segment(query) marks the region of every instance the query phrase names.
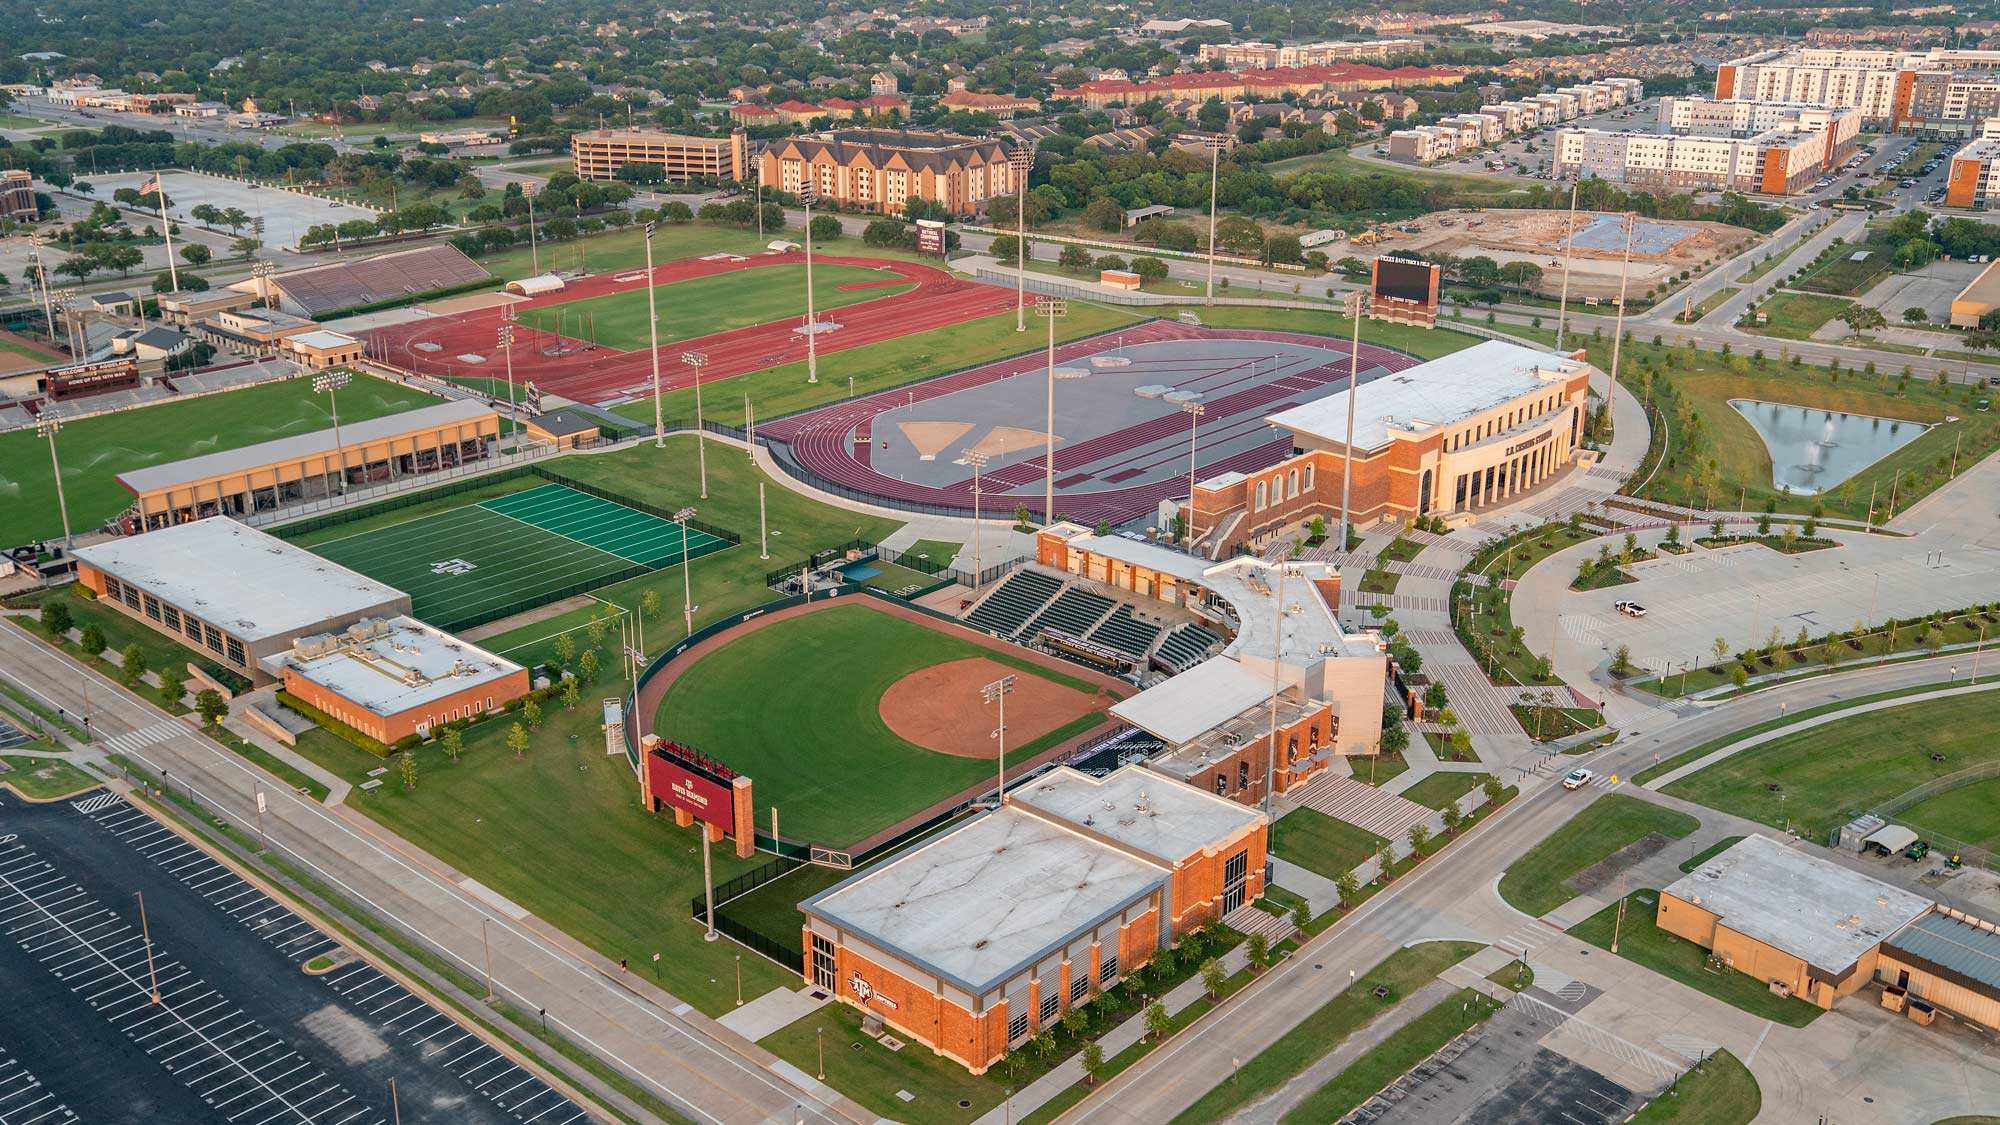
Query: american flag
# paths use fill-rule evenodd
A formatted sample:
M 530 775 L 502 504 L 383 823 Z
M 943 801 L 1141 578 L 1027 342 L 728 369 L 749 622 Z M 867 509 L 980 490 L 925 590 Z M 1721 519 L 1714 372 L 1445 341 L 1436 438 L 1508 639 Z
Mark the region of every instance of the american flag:
M 160 189 L 160 182 L 157 174 L 138 189 L 138 195 L 142 197 L 157 193 Z

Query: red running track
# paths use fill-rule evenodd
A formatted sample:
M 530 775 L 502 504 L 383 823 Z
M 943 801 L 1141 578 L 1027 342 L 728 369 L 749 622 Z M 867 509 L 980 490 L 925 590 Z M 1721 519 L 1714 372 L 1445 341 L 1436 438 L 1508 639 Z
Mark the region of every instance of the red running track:
M 911 291 L 820 313 L 820 319 L 840 322 L 841 329 L 819 334 L 816 349 L 821 356 L 989 316 L 1013 307 L 1016 294 L 1002 288 L 964 279 L 936 267 L 866 257 L 816 256 L 815 262 L 890 270 L 895 276 L 862 285 L 916 283 Z M 504 371 L 494 338 L 506 315 L 644 287 L 644 268 L 578 280 L 559 292 L 492 308 L 387 326 L 363 333 L 370 358 L 436 376 L 502 378 Z M 627 395 L 650 394 L 652 362 L 646 351 L 628 352 L 604 346 L 584 350 L 580 341 L 516 323 L 513 362 L 515 379 L 568 398 L 595 403 Z M 802 316 L 661 345 L 661 384 L 664 391 L 692 385 L 694 373 L 678 359 L 682 351 L 697 350 L 707 353 L 704 383 L 806 360 L 806 340 L 794 330 L 802 325 Z M 739 259 L 692 259 L 655 265 L 653 275 L 659 286 L 738 270 L 802 262 L 795 254 L 765 254 Z M 660 290 L 661 317 L 672 318 L 672 290 Z M 456 358 L 467 353 L 488 357 L 484 364 L 470 364 Z M 435 350 L 419 349 L 418 344 L 438 344 Z
M 1045 368 L 1046 355 L 1035 353 L 838 404 L 758 426 L 758 437 L 787 445 L 781 464 L 804 469 L 809 483 L 899 506 L 969 513 L 973 507 L 970 479 L 941 487 L 902 481 L 875 471 L 869 461 L 874 442 L 856 442 L 856 433 L 872 436 L 874 417 L 888 411 Z M 1123 488 L 1063 489 L 1062 476 L 1187 430 L 1181 415 L 1176 413 L 1058 447 L 1055 458 L 1058 511 L 1081 521 L 1120 523 L 1156 509 L 1159 502 L 1186 490 L 1181 475 Z M 1205 401 L 1210 420 L 1204 435 L 1226 428 L 1232 416 L 1258 418 L 1290 404 L 1289 396 L 1347 378 L 1349 342 L 1300 333 L 1199 328 L 1166 321 L 1154 321 L 1115 333 L 1127 344 L 1206 338 L 1295 343 L 1339 354 L 1342 358 L 1315 368 Z M 1255 472 L 1291 455 L 1288 436 L 1201 463 L 1204 476 L 1230 471 Z M 1045 457 L 1013 463 L 985 475 L 988 509 L 1009 500 L 991 500 L 994 494 L 1045 480 Z M 1363 365 L 1401 371 L 1420 362 L 1407 354 L 1365 344 L 1360 348 Z M 1057 346 L 1056 363 L 1074 362 L 1104 351 L 1110 334 Z M 1039 488 L 1029 506 L 1039 509 Z

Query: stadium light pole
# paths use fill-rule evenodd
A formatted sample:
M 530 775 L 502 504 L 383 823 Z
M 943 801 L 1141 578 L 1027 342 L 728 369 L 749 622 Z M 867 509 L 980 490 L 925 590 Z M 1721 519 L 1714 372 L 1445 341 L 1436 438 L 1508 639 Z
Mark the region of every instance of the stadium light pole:
M 1005 697 L 1013 692 L 1018 676 L 1010 674 L 982 686 L 983 702 L 999 704 L 999 722 L 992 734 L 998 745 L 998 803 L 1004 807 L 1005 787 L 1005 752 L 1006 748 Z
M 47 273 L 43 265 L 42 248 L 46 243 L 46 236 L 39 232 L 35 232 L 30 235 L 30 243 L 34 254 L 35 272 L 44 307 L 47 332 L 50 342 L 54 343 L 53 307 L 49 290 Z
M 1610 382 L 1605 391 L 1605 402 L 1610 403 L 1615 395 L 1619 366 L 1632 244 L 1636 226 L 1636 214 L 1628 212 L 1626 216 L 1625 246 L 1621 269 L 1620 284 L 1609 375 Z
M 1213 305 L 1214 297 L 1215 265 L 1216 248 L 1215 244 L 1217 195 L 1217 184 L 1219 173 L 1219 154 L 1225 142 L 1219 135 L 1205 138 L 1205 143 L 1211 152 L 1211 184 L 1208 233 L 1205 305 Z
M 339 491 L 344 495 L 347 485 L 345 451 L 340 432 L 337 408 L 337 392 L 351 381 L 349 371 L 336 369 L 323 372 L 314 378 L 313 389 L 316 393 L 324 393 L 328 396 L 340 468 L 339 479 Z M 440 471 L 443 466 L 440 452 Z
M 1275 763 L 1278 752 L 1280 683 L 1279 674 L 1283 644 L 1285 611 L 1284 596 L 1285 580 L 1293 570 L 1289 565 L 1279 564 L 1279 580 L 1275 589 L 1275 608 L 1271 695 L 1271 727 L 1267 758 L 1267 770 L 1263 799 L 1264 812 L 1268 820 L 1271 816 L 1275 781 Z
M 1183 544 L 1192 538 L 1195 518 L 1195 491 L 1197 475 L 1197 467 L 1196 463 L 1197 447 L 1196 443 L 1199 418 L 1205 413 L 1205 406 L 1197 402 L 1187 401 L 1181 403 L 1181 410 L 1190 417 L 1190 454 L 1189 481 L 1190 495 L 1187 515 L 1182 537 Z
M 1368 309 L 1369 297 L 1365 292 L 1358 291 L 1349 295 L 1345 311 L 1352 321 L 1353 329 L 1350 360 L 1350 374 L 1347 393 L 1346 428 L 1343 452 L 1343 472 L 1338 551 L 1343 553 L 1347 551 L 1351 533 L 1351 518 L 1350 514 L 1353 434 L 1358 390 L 1359 340 L 1360 324 Z
M 252 276 L 257 281 L 258 299 L 264 307 L 269 308 L 271 304 L 270 279 L 277 271 L 274 263 L 260 260 L 252 266 Z
M 1055 374 L 1055 321 L 1067 315 L 1067 299 L 1053 297 L 1042 297 L 1037 300 L 1036 313 L 1047 320 L 1049 327 L 1047 353 L 1047 426 L 1045 434 L 1045 524 L 1052 524 L 1055 519 L 1053 504 L 1054 464 L 1054 448 L 1053 417 Z
M 653 270 L 652 241 L 656 226 L 656 222 L 650 221 L 645 226 L 644 234 L 650 344 L 649 351 L 652 381 L 655 401 L 655 426 L 656 448 L 664 448 L 663 398 L 661 388 L 658 346 L 656 300 L 656 281 Z
M 515 386 L 511 360 L 511 351 L 514 341 L 514 325 L 510 320 L 501 324 L 497 332 L 496 339 L 505 356 L 506 374 L 509 391 L 509 408 L 510 420 L 517 418 L 516 409 Z
M 538 246 L 533 201 L 539 189 L 539 184 L 523 182 L 522 193 L 527 202 L 528 212 L 528 227 L 531 245 L 531 271 L 536 275 L 540 275 L 538 252 Z
M 817 320 L 814 305 L 812 259 L 812 206 L 816 198 L 816 186 L 802 181 L 800 194 L 805 210 L 804 238 L 806 274 L 806 331 L 808 347 L 808 384 L 817 384 L 816 351 Z
M 62 288 L 55 292 L 55 303 L 65 310 L 65 341 L 71 352 L 72 358 L 79 359 L 84 358 L 77 339 L 76 318 L 74 303 L 78 292 L 72 288 Z M 51 330 L 51 341 L 53 344 L 53 330 Z
M 55 437 L 61 426 L 61 419 L 55 411 L 51 410 L 39 414 L 35 422 L 37 433 L 48 441 L 60 511 L 64 530 L 64 542 L 66 547 L 73 547 L 73 543 L 56 444 Z
M 692 636 L 692 616 L 694 608 L 691 601 L 691 581 L 689 570 L 688 522 L 695 513 L 694 507 L 684 507 L 673 514 L 672 521 L 680 525 L 683 551 L 684 603 L 684 616 L 687 635 Z
M 681 361 L 694 370 L 694 385 L 697 410 L 697 436 L 700 485 L 700 498 L 707 499 L 705 456 L 705 431 L 702 408 L 701 379 L 702 369 L 709 363 L 709 358 L 705 352 L 696 349 L 682 352 Z
M 973 467 L 974 473 L 972 492 L 974 503 L 975 558 L 974 579 L 974 589 L 976 593 L 983 570 L 981 523 L 982 472 L 991 455 L 977 449 L 969 448 L 963 451 L 963 457 Z
M 1572 182 L 1572 189 L 1568 219 L 1566 225 L 1565 251 L 1563 267 L 1564 273 L 1559 309 L 1558 323 L 1556 331 L 1555 349 L 1559 354 L 1562 350 L 1565 334 L 1567 300 L 1569 288 L 1575 236 L 1575 215 L 1581 175 Z
M 1027 180 L 1034 161 L 1033 149 L 1025 144 L 1014 148 L 1009 155 L 1009 163 L 1015 177 L 1017 193 L 1017 332 L 1025 332 L 1025 261 L 1026 257 L 1025 234 L 1025 197 Z

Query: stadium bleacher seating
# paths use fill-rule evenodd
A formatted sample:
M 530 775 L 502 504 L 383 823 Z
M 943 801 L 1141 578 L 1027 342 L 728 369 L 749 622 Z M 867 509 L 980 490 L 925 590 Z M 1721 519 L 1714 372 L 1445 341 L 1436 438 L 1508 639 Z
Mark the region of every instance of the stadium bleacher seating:
M 1200 626 L 1189 623 L 1180 626 L 1168 634 L 1154 655 L 1154 661 L 1176 675 L 1199 663 L 1223 643 L 1221 638 Z
M 1133 606 L 1122 604 L 1086 638 L 1129 655 L 1141 662 L 1160 632 L 1160 627 L 1138 620 L 1134 615 Z
M 1060 596 L 1022 629 L 1020 635 L 1022 639 L 1033 641 L 1044 627 L 1059 629 L 1079 638 L 1085 636 L 1116 603 L 1111 599 L 1076 586 L 1072 586 L 1063 590 Z
M 458 287 L 489 278 L 488 272 L 456 248 L 447 244 L 387 253 L 363 259 L 308 267 L 277 274 L 271 281 L 285 300 L 313 316 L 417 294 Z
M 1038 614 L 1062 588 L 1058 581 L 1045 575 L 1024 569 L 1014 571 L 967 616 L 967 623 L 1004 637 L 1012 636 L 1027 622 Z

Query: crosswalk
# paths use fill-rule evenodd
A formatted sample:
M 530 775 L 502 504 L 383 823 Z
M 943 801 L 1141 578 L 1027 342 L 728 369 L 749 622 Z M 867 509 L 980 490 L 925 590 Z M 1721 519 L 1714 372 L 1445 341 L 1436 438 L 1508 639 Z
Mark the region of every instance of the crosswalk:
M 179 734 L 187 733 L 189 729 L 186 725 L 176 720 L 165 720 L 105 739 L 103 745 L 106 750 L 114 753 L 129 754 L 167 740 Z
M 1357 591 L 1352 594 L 1351 604 L 1357 606 L 1382 605 L 1394 610 L 1441 613 L 1447 612 L 1447 599 L 1440 597 L 1408 595 L 1395 593 L 1385 594 L 1363 591 Z
M 1305 786 L 1298 796 L 1302 805 L 1392 841 L 1403 840 L 1411 826 L 1434 817 L 1435 811 L 1427 807 L 1350 778 L 1323 774 Z

